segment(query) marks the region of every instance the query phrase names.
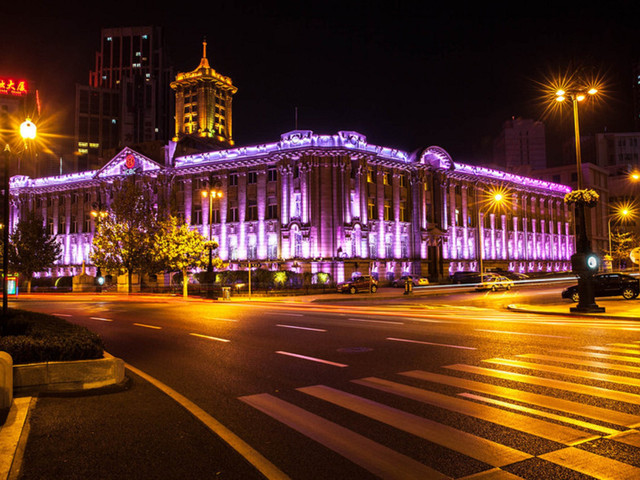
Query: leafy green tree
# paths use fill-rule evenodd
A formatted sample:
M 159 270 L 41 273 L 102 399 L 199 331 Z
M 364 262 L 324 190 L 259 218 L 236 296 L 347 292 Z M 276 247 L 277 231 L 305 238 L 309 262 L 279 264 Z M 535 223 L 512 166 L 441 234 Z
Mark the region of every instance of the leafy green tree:
M 31 292 L 31 285 L 33 273 L 50 268 L 59 258 L 61 254 L 61 247 L 54 236 L 49 235 L 45 229 L 43 217 L 35 212 L 27 212 L 27 214 L 21 217 L 14 232 L 10 237 L 8 252 L 10 268 L 24 276 L 27 282 L 27 292 Z
M 96 231 L 94 236 L 90 259 L 95 265 L 107 270 L 121 274 L 128 274 L 129 293 L 132 287 L 132 274 L 148 272 L 153 264 L 152 250 L 154 235 L 158 227 L 156 210 L 150 185 L 133 177 L 114 185 L 114 196 L 107 216 L 103 218 L 98 217 Z
M 162 266 L 165 271 L 181 271 L 183 280 L 183 297 L 188 297 L 188 270 L 208 264 L 208 248 L 210 244 L 213 249 L 218 247 L 217 243 L 209 244 L 197 230 L 191 230 L 186 223 L 182 223 L 175 217 L 171 216 L 159 223 L 159 227 L 154 237 L 153 254 L 155 264 Z M 214 258 L 212 264 L 216 269 L 223 264 L 219 258 Z

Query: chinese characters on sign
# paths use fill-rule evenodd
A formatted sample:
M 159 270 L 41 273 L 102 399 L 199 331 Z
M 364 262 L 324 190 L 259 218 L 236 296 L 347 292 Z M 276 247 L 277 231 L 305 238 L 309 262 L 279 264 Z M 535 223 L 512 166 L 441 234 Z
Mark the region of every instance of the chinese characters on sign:
M 26 95 L 28 92 L 27 82 L 24 80 L 16 80 L 4 78 L 0 78 L 0 95 L 12 95 L 19 96 Z

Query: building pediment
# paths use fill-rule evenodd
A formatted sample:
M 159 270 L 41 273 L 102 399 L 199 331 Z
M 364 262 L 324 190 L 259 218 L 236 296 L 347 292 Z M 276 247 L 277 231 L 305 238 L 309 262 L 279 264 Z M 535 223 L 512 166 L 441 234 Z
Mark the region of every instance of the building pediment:
M 125 148 L 100 169 L 95 174 L 94 178 L 103 178 L 117 176 L 157 172 L 163 169 L 162 165 L 139 153 L 129 148 Z

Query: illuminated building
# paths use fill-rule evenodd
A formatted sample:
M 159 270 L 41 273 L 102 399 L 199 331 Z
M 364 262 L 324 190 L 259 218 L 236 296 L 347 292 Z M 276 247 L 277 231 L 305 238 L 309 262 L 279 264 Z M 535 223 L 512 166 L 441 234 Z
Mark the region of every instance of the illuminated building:
M 499 268 L 526 272 L 568 270 L 574 242 L 568 210 L 563 200 L 570 187 L 495 170 L 457 163 L 440 147 L 429 147 L 413 153 L 368 143 L 364 135 L 346 130 L 332 135 L 319 135 L 305 129 L 284 133 L 276 143 L 232 148 L 231 99 L 236 90 L 230 79 L 210 68 L 204 42 L 201 62 L 194 71 L 178 74 L 172 85 L 176 100 L 175 138 L 167 144 L 163 161 L 157 162 L 127 146 L 101 168 L 62 176 L 42 178 L 13 177 L 11 191 L 13 197 L 12 228 L 22 211 L 39 210 L 50 234 L 58 235 L 64 252 L 60 264 L 47 273 L 58 276 L 74 274 L 89 257 L 96 222 L 90 212 L 98 205 L 108 209 L 114 180 L 135 176 L 150 181 L 159 209 L 170 203 L 178 206 L 177 215 L 208 238 L 210 223 L 212 235 L 219 245 L 218 254 L 232 269 L 247 268 L 247 259 L 268 269 L 330 274 L 335 281 L 342 281 L 357 272 L 371 273 L 384 282 L 408 274 L 427 276 L 433 281 L 441 281 L 457 270 L 478 270 L 481 257 L 485 268 Z M 491 188 L 501 188 L 511 203 L 503 210 L 490 211 L 483 206 L 482 199 Z M 223 196 L 210 203 L 201 192 L 215 184 Z M 478 244 L 485 248 L 480 258 Z
M 197 68 L 191 72 L 179 73 L 171 86 L 175 93 L 176 111 L 175 134 L 174 140 L 178 141 L 187 137 L 192 136 L 203 140 L 212 147 L 226 148 L 234 145 L 232 137 L 232 97 L 237 91 L 230 78 L 217 73 L 208 63 L 206 48 L 207 43 L 203 41 L 203 53 L 201 61 Z
M 50 233 L 57 234 L 63 247 L 63 260 L 51 273 L 55 275 L 73 274 L 88 257 L 95 225 L 90 212 L 96 202 L 109 205 L 109 190 L 114 180 L 135 174 L 155 182 L 159 205 L 168 191 L 173 191 L 180 206 L 180 216 L 208 237 L 208 201 L 200 191 L 212 182 L 219 182 L 224 195 L 213 205 L 213 237 L 219 241 L 219 255 L 232 269 L 245 268 L 248 258 L 268 268 L 330 273 L 337 282 L 357 272 L 376 274 L 383 282 L 406 273 L 429 276 L 433 281 L 445 279 L 453 271 L 478 269 L 478 207 L 482 193 L 495 185 L 510 193 L 511 205 L 501 212 L 484 211 L 481 217 L 485 268 L 497 267 L 519 271 L 556 271 L 570 269 L 569 259 L 575 248 L 569 213 L 563 199 L 570 187 L 485 168 L 456 163 L 441 147 L 431 147 L 412 153 L 368 143 L 362 134 L 342 131 L 334 135 L 317 135 L 310 131 L 294 131 L 284 134 L 278 142 L 176 157 L 163 165 L 125 148 L 101 169 L 62 176 L 34 179 L 22 177 L 11 180 L 14 202 L 13 225 L 21 210 L 36 209 L 42 213 Z
M 173 133 L 173 99 L 169 85 L 174 72 L 168 64 L 162 29 L 158 27 L 142 26 L 102 29 L 100 50 L 96 52 L 95 68 L 89 73 L 89 85 L 76 85 L 75 141 L 79 159 L 79 170 L 96 168 L 102 165 L 104 155 L 108 159 L 125 146 L 157 141 L 165 145 Z

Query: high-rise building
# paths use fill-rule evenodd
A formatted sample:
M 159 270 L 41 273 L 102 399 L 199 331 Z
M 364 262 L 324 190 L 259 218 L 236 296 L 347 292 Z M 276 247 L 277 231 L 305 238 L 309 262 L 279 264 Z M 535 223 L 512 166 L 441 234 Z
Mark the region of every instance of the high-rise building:
M 502 131 L 494 141 L 494 163 L 499 167 L 511 172 L 524 174 L 528 174 L 532 171 L 547 167 L 545 135 L 545 130 L 543 122 L 517 117 L 504 122 Z
M 179 73 L 171 84 L 171 88 L 175 91 L 175 105 L 176 115 L 174 140 L 184 142 L 190 138 L 207 144 L 209 150 L 213 147 L 228 148 L 234 145 L 232 134 L 232 97 L 237 91 L 230 78 L 220 74 L 210 67 L 206 50 L 206 40 L 203 44 L 203 53 L 201 61 L 197 68 L 191 72 Z
M 76 145 L 80 160 L 78 169 L 95 168 L 102 164 L 102 158 L 110 156 L 123 147 L 158 141 L 164 144 L 171 138 L 173 131 L 173 96 L 169 85 L 173 77 L 173 70 L 168 61 L 161 27 L 143 26 L 139 27 L 107 28 L 102 29 L 100 50 L 96 52 L 95 67 L 89 74 L 89 85 L 76 85 L 76 108 L 75 129 Z

